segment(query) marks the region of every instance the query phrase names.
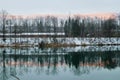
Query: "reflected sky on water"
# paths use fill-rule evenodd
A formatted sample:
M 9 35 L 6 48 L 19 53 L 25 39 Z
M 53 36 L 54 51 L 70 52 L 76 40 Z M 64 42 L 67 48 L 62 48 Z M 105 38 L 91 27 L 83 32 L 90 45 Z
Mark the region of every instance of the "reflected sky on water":
M 116 50 L 117 51 L 109 51 L 111 50 L 105 51 L 99 51 L 101 50 L 95 51 L 77 51 L 79 52 L 72 51 L 74 52 L 70 51 L 67 52 L 66 49 L 55 48 L 53 49 L 48 48 L 50 49 L 28 48 L 16 48 L 18 49 L 12 48 L 1 48 L 0 51 L 0 80 L 42 80 L 116 80 L 120 79 L 120 75 L 119 77 L 120 71 L 120 51 Z

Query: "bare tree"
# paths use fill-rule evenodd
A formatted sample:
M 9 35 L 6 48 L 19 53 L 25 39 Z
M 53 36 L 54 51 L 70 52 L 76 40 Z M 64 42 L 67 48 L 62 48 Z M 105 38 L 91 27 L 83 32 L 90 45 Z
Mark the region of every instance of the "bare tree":
M 58 23 L 58 19 L 56 17 L 52 17 L 52 23 L 53 27 L 54 37 L 53 36 L 54 43 L 57 43 L 57 38 L 56 40 L 57 33 Z
M 5 35 L 6 31 L 5 30 L 7 18 L 8 14 L 6 10 L 1 10 L 0 15 L 1 20 L 2 24 L 3 35 L 3 39 L 4 43 L 6 40 Z
M 45 31 L 49 33 L 51 33 L 51 20 L 52 20 L 51 16 L 47 16 L 45 19 Z
M 13 25 L 15 18 L 13 15 L 10 15 L 7 21 L 7 25 L 9 26 L 9 32 L 8 30 L 10 41 L 11 43 L 12 41 L 12 34 L 11 36 L 12 32 L 13 28 L 12 30 L 13 26 Z

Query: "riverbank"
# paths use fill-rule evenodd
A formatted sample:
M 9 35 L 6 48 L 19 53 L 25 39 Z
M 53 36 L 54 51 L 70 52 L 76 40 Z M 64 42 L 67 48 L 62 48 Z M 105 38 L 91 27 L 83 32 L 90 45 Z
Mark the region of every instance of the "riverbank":
M 43 38 L 39 37 L 41 38 L 35 37 L 37 38 L 10 38 L 12 39 L 6 38 L 6 41 L 3 41 L 1 37 L 0 40 L 0 47 L 41 47 L 40 45 L 42 41 L 44 43 L 44 47 L 68 47 L 83 46 L 104 46 L 109 45 L 107 46 L 112 45 L 120 45 L 120 38 L 114 38 L 116 37 L 110 38 L 83 38 L 77 37 L 71 38 L 73 37 L 67 38 L 69 37 L 65 38 L 48 38 L 50 37 L 46 38 Z

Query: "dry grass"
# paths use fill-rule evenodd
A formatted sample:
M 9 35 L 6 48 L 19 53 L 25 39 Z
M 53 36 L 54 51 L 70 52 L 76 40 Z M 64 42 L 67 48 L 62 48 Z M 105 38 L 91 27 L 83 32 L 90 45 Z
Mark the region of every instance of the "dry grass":
M 33 45 L 31 44 L 19 44 L 18 43 L 9 45 L 0 44 L 0 48 L 9 47 L 15 48 L 28 47 L 33 47 Z
M 2 44 L 1 45 L 0 43 L 0 48 L 2 48 L 6 46 Z
M 54 43 L 50 43 L 48 44 L 49 43 L 45 44 L 44 48 L 45 47 L 74 47 L 78 45 L 75 44 L 66 44 Z

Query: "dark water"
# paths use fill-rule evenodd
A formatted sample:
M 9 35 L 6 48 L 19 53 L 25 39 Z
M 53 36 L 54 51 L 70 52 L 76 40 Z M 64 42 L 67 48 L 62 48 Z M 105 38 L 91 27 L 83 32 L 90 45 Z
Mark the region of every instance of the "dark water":
M 65 51 L 65 49 L 44 49 L 28 48 L 14 49 L 10 48 L 6 48 L 4 49 L 0 49 L 0 80 L 119 80 L 120 78 L 120 51 L 88 51 L 70 52 Z

